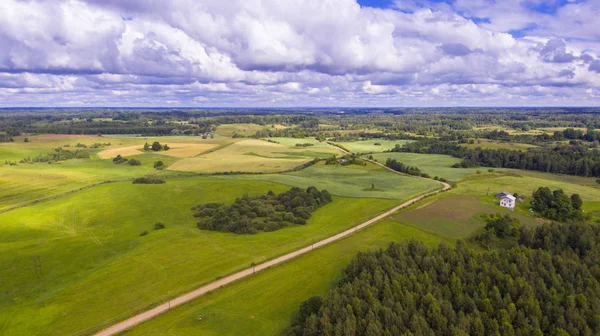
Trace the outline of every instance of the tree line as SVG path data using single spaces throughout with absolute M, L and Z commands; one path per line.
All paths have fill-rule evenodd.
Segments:
M 208 230 L 237 233 L 238 234 L 253 234 L 262 231 L 274 231 L 295 224 L 304 225 L 316 210 L 332 201 L 332 196 L 325 190 L 320 191 L 312 186 L 305 189 L 294 187 L 287 191 L 279 194 L 270 191 L 265 195 L 253 197 L 246 195 L 236 199 L 232 205 L 227 205 L 223 203 L 206 203 L 192 208 L 195 217 L 199 217 L 198 228 Z
M 20 159 L 20 163 L 37 163 L 56 162 L 69 160 L 74 159 L 90 159 L 90 153 L 86 150 L 82 150 L 78 149 L 74 151 L 67 150 L 61 147 L 57 147 L 59 148 L 55 148 L 53 152 L 44 154 L 39 154 L 35 156 L 31 157 L 27 157 L 21 160 Z
M 593 177 L 600 177 L 600 152 L 596 149 L 591 150 L 585 146 L 574 145 L 545 148 L 532 148 L 527 151 L 500 149 L 465 148 L 453 142 L 443 141 L 435 139 L 428 139 L 404 144 L 404 146 L 397 146 L 390 151 L 395 152 L 406 152 L 428 154 L 447 154 L 462 159 L 461 163 L 455 166 L 466 168 L 479 166 L 508 168 L 539 171 L 553 173 Z
M 387 167 L 399 172 L 406 174 L 418 176 L 421 176 L 421 172 L 419 168 L 415 166 L 413 166 L 407 165 L 394 159 L 388 158 L 385 164 Z
M 345 269 L 336 285 L 323 297 L 314 297 L 302 303 L 286 333 L 290 335 L 527 335 L 600 335 L 600 268 L 597 262 L 600 257 L 600 226 L 579 223 L 571 225 L 547 224 L 532 229 L 520 227 L 517 247 L 478 252 L 470 248 L 462 241 L 457 242 L 455 249 L 444 244 L 429 250 L 423 243 L 415 241 L 399 244 L 393 243 L 385 250 L 359 253 Z

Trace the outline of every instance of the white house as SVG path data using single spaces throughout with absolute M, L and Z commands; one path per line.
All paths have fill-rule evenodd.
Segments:
M 507 208 L 514 209 L 516 201 L 516 198 L 512 195 L 508 194 L 510 195 L 506 195 L 500 199 L 500 205 Z

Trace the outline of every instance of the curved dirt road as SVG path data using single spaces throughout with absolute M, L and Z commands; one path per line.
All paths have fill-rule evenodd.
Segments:
M 158 306 L 120 322 L 95 334 L 97 336 L 106 336 L 118 334 L 168 311 L 173 308 L 183 304 L 201 296 L 209 292 L 272 266 L 282 263 L 311 251 L 316 248 L 323 246 L 341 239 L 350 235 L 384 218 L 389 216 L 395 212 L 412 204 L 428 196 L 447 190 L 452 187 L 448 184 L 443 182 L 435 181 L 443 184 L 443 188 L 411 199 L 365 222 L 345 231 L 315 243 L 311 245 L 287 254 L 243 270 L 208 284 L 188 293 L 184 294 Z M 377 162 L 373 162 L 397 174 L 406 175 L 397 172 Z

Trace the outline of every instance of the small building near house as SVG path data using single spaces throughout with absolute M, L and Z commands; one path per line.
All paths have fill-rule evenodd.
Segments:
M 512 195 L 508 194 L 500 199 L 500 206 L 511 209 L 514 209 L 516 201 L 516 198 Z

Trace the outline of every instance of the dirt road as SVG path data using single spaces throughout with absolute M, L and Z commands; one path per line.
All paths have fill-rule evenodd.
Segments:
M 248 276 L 254 273 L 282 263 L 313 250 L 346 237 L 384 218 L 389 216 L 395 212 L 412 204 L 428 196 L 447 190 L 451 188 L 449 184 L 437 181 L 443 185 L 443 189 L 428 193 L 409 200 L 357 226 L 303 248 L 263 263 L 256 265 L 208 284 L 188 293 L 175 298 L 154 308 L 127 319 L 97 333 L 96 336 L 105 336 L 114 335 L 124 331 L 142 323 L 170 310 L 170 309 L 181 305 L 218 288 Z M 376 162 L 372 162 L 388 169 L 389 168 Z M 393 173 L 399 173 L 397 172 L 390 169 Z

